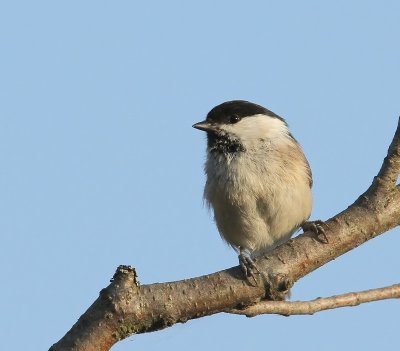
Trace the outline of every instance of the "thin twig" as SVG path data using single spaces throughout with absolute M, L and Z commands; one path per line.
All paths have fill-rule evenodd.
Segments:
M 292 315 L 310 315 L 320 311 L 344 307 L 356 306 L 363 303 L 387 299 L 400 298 L 400 284 L 396 284 L 391 286 L 358 292 L 354 292 L 325 298 L 318 298 L 311 301 L 262 301 L 257 304 L 241 310 L 238 309 L 226 311 L 229 313 L 244 315 L 248 317 L 253 317 L 262 314 L 278 314 L 287 316 Z

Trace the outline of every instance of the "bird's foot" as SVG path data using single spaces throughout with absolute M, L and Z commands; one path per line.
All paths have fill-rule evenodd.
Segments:
M 239 263 L 247 279 L 251 278 L 254 279 L 254 280 L 257 285 L 257 281 L 255 277 L 255 274 L 260 274 L 260 272 L 256 266 L 253 260 L 248 253 L 244 250 L 240 248 L 238 257 L 239 259 Z
M 307 221 L 302 224 L 301 228 L 302 228 L 304 232 L 310 231 L 314 233 L 317 238 L 317 239 L 321 240 L 320 237 L 323 237 L 323 242 L 325 243 L 329 243 L 324 227 L 329 228 L 329 227 L 324 221 L 320 220 L 315 220 L 317 221 Z

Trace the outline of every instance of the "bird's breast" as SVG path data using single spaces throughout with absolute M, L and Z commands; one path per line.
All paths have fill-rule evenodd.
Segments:
M 273 247 L 282 240 L 286 240 L 310 215 L 312 202 L 311 191 L 306 170 L 295 163 L 283 164 L 278 155 L 265 154 L 260 159 L 260 156 L 243 153 L 232 157 L 209 154 L 205 167 L 207 178 L 204 194 L 205 200 L 213 210 L 216 223 L 222 237 L 231 245 L 244 247 L 254 251 Z

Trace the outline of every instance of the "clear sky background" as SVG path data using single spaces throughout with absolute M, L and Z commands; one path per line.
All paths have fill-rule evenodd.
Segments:
M 237 264 L 236 254 L 221 241 L 211 217 L 202 202 L 205 135 L 190 126 L 203 118 L 212 107 L 229 99 L 246 99 L 263 105 L 287 119 L 292 132 L 302 145 L 314 171 L 314 219 L 326 219 L 345 209 L 367 188 L 380 167 L 395 130 L 400 109 L 400 1 L 207 1 L 37 1 L 2 1 L 0 8 L 0 267 L 2 282 L 0 291 L 2 350 L 46 350 L 64 335 L 108 283 L 119 263 L 136 266 L 141 284 L 179 280 L 217 271 Z M 117 344 L 113 351 L 143 350 L 272 349 L 287 350 L 391 350 L 399 341 L 399 301 L 391 300 L 300 317 L 262 316 L 254 318 L 221 314 L 181 324 L 160 332 L 135 336 Z M 398 228 L 335 260 L 297 283 L 293 289 L 292 300 L 315 298 L 398 283 L 400 270 L 400 234 Z

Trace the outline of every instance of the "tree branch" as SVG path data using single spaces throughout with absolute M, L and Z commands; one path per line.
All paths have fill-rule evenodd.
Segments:
M 330 241 L 323 243 L 310 232 L 304 233 L 278 247 L 272 252 L 262 257 L 257 258 L 257 266 L 260 272 L 258 284 L 252 285 L 244 278 L 239 266 L 201 277 L 167 283 L 139 286 L 134 269 L 124 266 L 119 267 L 110 285 L 101 291 L 100 295 L 63 338 L 51 347 L 52 351 L 66 350 L 79 351 L 107 351 L 117 342 L 135 333 L 143 333 L 162 329 L 177 323 L 234 309 L 239 309 L 256 304 L 262 300 L 282 300 L 285 293 L 296 281 L 330 261 L 369 240 L 395 227 L 400 224 L 400 190 L 396 184 L 400 169 L 400 121 L 396 132 L 380 171 L 367 191 L 345 210 L 327 221 L 326 235 Z
M 393 187 L 396 185 L 398 177 L 400 173 L 400 119 L 399 117 L 398 125 L 392 142 L 389 147 L 388 154 L 385 158 L 382 166 L 378 174 L 377 178 L 381 180 L 380 184 L 385 184 L 388 188 Z
M 244 315 L 248 317 L 253 317 L 262 314 L 278 314 L 286 316 L 295 315 L 310 315 L 325 310 L 343 307 L 357 306 L 364 303 L 387 299 L 400 298 L 400 284 L 397 284 L 381 288 L 350 293 L 324 298 L 318 298 L 311 301 L 262 301 L 255 305 L 246 308 L 242 310 L 236 309 L 225 312 L 230 313 Z

